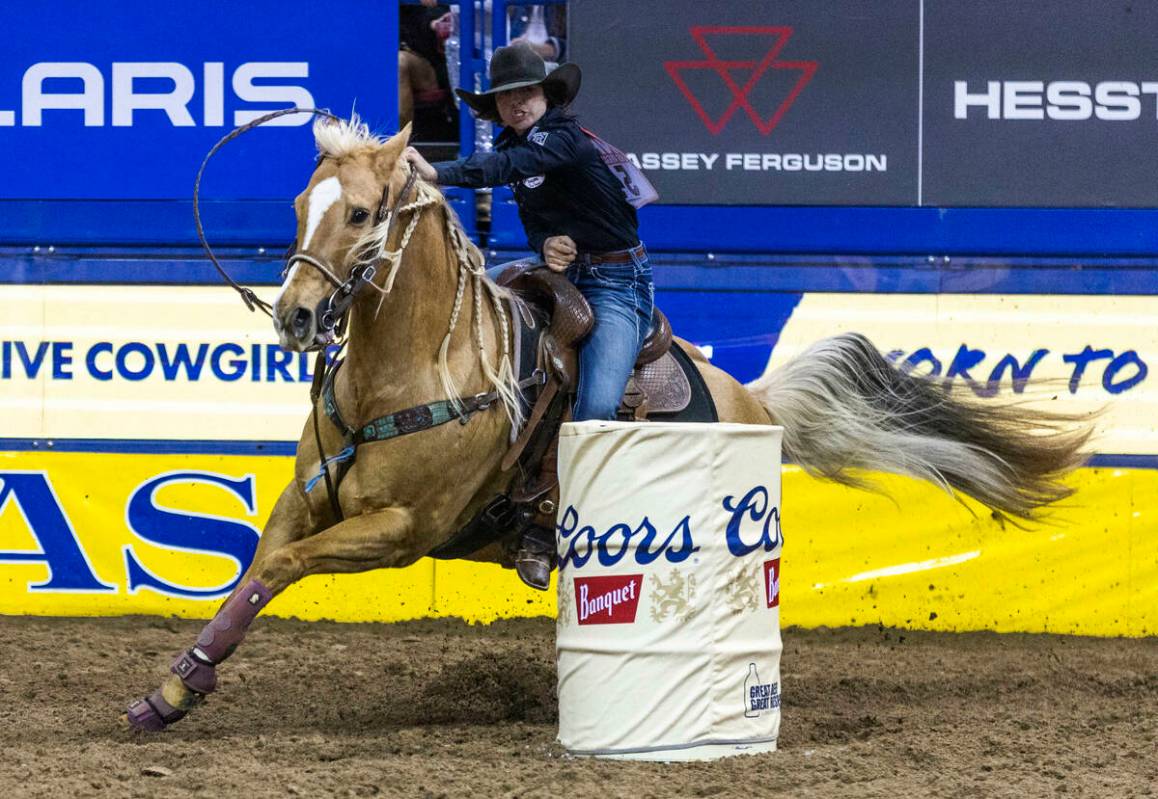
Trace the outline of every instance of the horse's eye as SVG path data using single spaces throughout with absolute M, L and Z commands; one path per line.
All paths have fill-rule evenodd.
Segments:
M 350 223 L 356 225 L 360 225 L 366 222 L 369 218 L 370 214 L 368 210 L 363 208 L 352 208 L 350 215 Z

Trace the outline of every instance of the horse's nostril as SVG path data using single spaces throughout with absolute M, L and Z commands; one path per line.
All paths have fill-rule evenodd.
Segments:
M 294 313 L 291 322 L 291 329 L 295 336 L 301 338 L 308 332 L 313 313 L 308 309 L 300 307 Z

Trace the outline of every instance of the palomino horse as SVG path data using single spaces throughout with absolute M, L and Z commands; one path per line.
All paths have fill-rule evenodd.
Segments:
M 286 350 L 308 351 L 333 341 L 333 331 L 347 325 L 348 351 L 332 393 L 343 417 L 357 425 L 403 409 L 440 404 L 451 423 L 424 426 L 419 433 L 363 444 L 338 486 L 336 504 L 315 478 L 323 468 L 319 452 L 337 454 L 349 441 L 326 416 L 309 418 L 298 446 L 294 479 L 284 489 L 265 526 L 253 561 L 228 600 L 190 648 L 179 656 L 161 689 L 129 706 L 128 719 L 137 729 L 158 730 L 182 717 L 216 686 L 216 667 L 237 648 L 253 618 L 271 599 L 307 575 L 408 566 L 445 542 L 513 479 L 499 468 L 520 413 L 510 361 L 510 318 L 505 291 L 484 277 L 483 260 L 436 188 L 408 180 L 409 169 L 402 158 L 409 129 L 387 140 L 375 138 L 357 120 L 335 123 L 319 121 L 313 129 L 321 158 L 305 191 L 296 199 L 298 249 L 273 311 L 275 327 Z M 721 421 L 783 425 L 785 456 L 817 476 L 861 485 L 860 471 L 882 471 L 914 476 L 973 497 L 999 513 L 1024 520 L 1070 492 L 1059 480 L 1079 464 L 1088 431 L 1073 426 L 1074 419 L 1031 412 L 1016 406 L 968 403 L 950 397 L 942 384 L 908 375 L 890 365 L 862 336 L 843 335 L 818 342 L 793 361 L 746 387 L 707 362 L 692 345 L 677 342 L 694 360 L 712 394 Z M 501 548 L 494 544 L 471 557 L 500 562 Z

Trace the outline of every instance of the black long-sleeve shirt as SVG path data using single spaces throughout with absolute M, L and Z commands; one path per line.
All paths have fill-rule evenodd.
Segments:
M 560 109 L 552 108 L 522 137 L 507 127 L 498 138 L 493 152 L 475 154 L 465 159 L 433 164 L 440 184 L 478 189 L 510 183 L 531 248 L 541 255 L 544 241 L 551 236 L 566 235 L 574 240 L 579 252 L 603 252 L 634 247 L 639 243 L 637 211 L 626 201 L 622 184 L 608 169 L 592 142 L 575 121 Z

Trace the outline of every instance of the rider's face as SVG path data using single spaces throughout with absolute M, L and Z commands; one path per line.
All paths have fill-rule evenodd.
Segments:
M 519 134 L 523 134 L 537 123 L 547 110 L 547 101 L 541 86 L 536 85 L 501 92 L 496 95 L 496 102 L 501 122 L 506 126 L 512 128 Z

